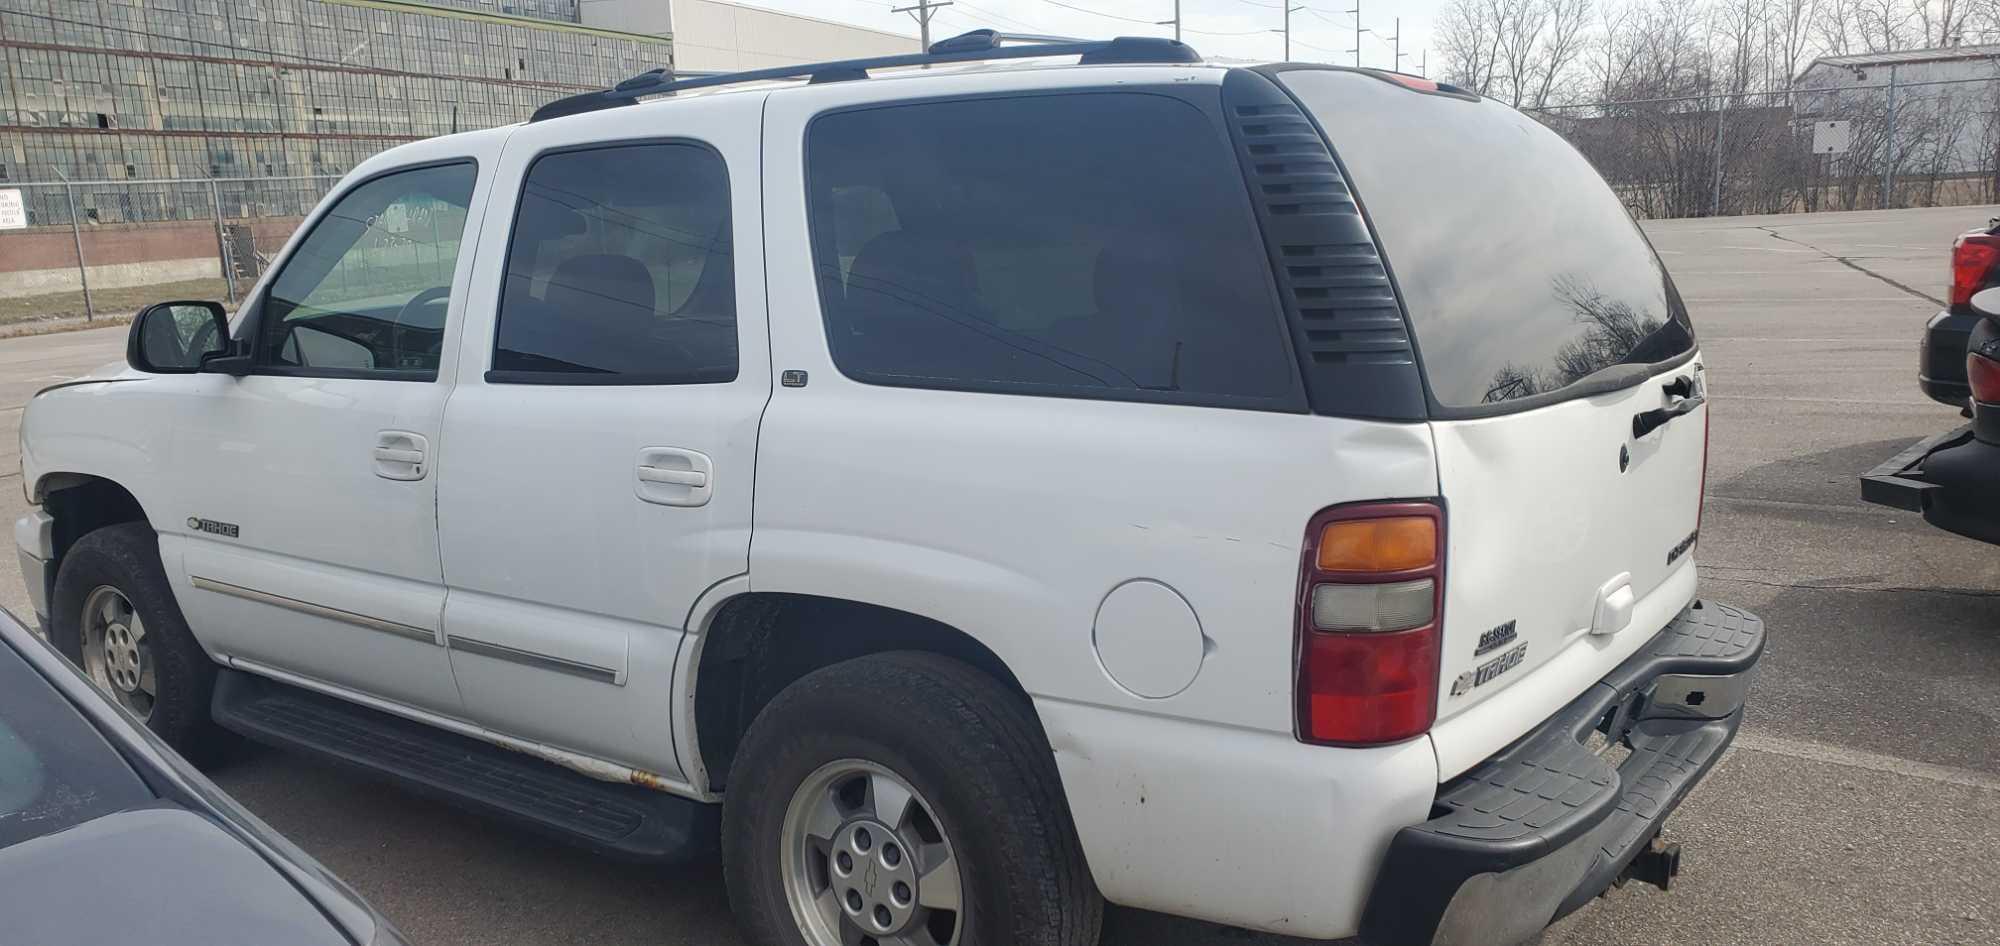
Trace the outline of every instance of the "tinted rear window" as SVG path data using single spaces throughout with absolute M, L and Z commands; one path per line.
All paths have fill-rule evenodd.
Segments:
M 498 321 L 490 382 L 660 384 L 728 382 L 737 377 L 738 359 L 729 189 L 724 159 L 707 147 L 686 143 L 647 143 L 556 153 L 537 158 L 526 175 L 512 239 Z
M 1574 148 L 1532 119 L 1497 103 L 1417 93 L 1362 73 L 1291 69 L 1278 75 L 1324 126 L 1378 235 L 1408 311 L 1433 397 L 1445 407 L 1474 408 L 1555 392 L 1611 365 L 1667 361 L 1692 349 L 1694 338 L 1687 314 L 1664 269 L 1618 197 Z
M 807 137 L 807 158 L 815 256 L 832 355 L 845 375 L 876 384 L 1297 409 L 1303 402 L 1254 217 L 1223 129 L 1203 109 L 1170 95 L 1118 92 L 927 102 L 834 113 L 815 120 Z

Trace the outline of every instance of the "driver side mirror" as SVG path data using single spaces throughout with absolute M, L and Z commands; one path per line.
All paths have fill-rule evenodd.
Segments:
M 1971 308 L 1981 315 L 1989 318 L 2000 319 L 2000 286 L 1981 290 L 1973 294 L 1968 302 Z
M 230 342 L 226 315 L 220 304 L 204 301 L 176 301 L 152 305 L 140 311 L 132 323 L 128 337 L 127 360 L 131 367 L 147 373 L 175 374 L 201 371 L 227 353 Z

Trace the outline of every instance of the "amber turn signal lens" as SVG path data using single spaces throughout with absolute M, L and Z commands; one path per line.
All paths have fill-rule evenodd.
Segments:
M 1329 572 L 1399 572 L 1434 565 L 1437 555 L 1436 524 L 1434 518 L 1418 516 L 1399 516 L 1330 522 L 1322 530 L 1317 551 L 1317 568 Z

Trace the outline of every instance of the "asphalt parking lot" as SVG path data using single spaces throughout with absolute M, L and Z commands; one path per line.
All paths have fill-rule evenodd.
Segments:
M 1971 944 L 2000 940 L 2000 548 L 1945 535 L 1908 514 L 1860 503 L 1856 475 L 1922 437 L 1961 423 L 1953 411 L 1924 399 L 1914 386 L 1915 340 L 1942 292 L 1950 237 L 2000 211 L 1997 207 L 1659 222 L 1646 226 L 1693 311 L 1710 370 L 1712 442 L 1701 550 L 1702 594 L 1759 611 L 1772 633 L 1746 725 L 1735 747 L 1669 826 L 1685 847 L 1684 871 L 1670 894 L 1631 884 L 1564 920 L 1542 938 L 1545 944 Z M 213 773 L 225 788 L 352 883 L 419 944 L 737 944 L 717 869 L 644 870 L 600 860 L 294 756 L 250 748 Z M 33 390 L 123 356 L 123 328 L 0 341 L 0 470 L 18 485 L 15 426 Z M 1113 946 L 1291 942 L 1131 911 L 1111 911 L 1105 941 Z M 0 522 L 20 516 L 25 499 L 18 488 L 0 490 Z M 15 578 L 0 581 L 0 603 L 25 612 L 25 590 Z

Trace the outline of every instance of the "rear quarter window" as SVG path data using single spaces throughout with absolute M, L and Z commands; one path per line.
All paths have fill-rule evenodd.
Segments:
M 1532 118 L 1495 102 L 1416 92 L 1364 73 L 1323 69 L 1289 69 L 1275 74 L 1324 128 L 1377 235 L 1407 310 L 1432 398 L 1448 412 L 1484 412 L 1543 402 L 1609 366 L 1669 362 L 1691 351 L 1695 341 L 1687 313 L 1666 271 L 1619 198 L 1575 149 Z
M 834 112 L 815 119 L 808 131 L 806 155 L 815 261 L 830 348 L 836 364 L 847 376 L 874 384 L 1303 411 L 1303 396 L 1256 223 L 1224 128 L 1214 114 L 1176 95 L 1120 91 L 924 101 Z

